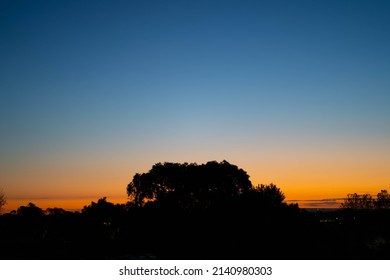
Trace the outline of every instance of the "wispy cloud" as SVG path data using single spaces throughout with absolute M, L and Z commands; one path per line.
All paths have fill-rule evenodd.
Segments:
M 311 200 L 288 200 L 285 202 L 290 203 L 298 203 L 298 205 L 302 208 L 339 208 L 341 203 L 344 201 L 344 198 L 325 198 L 327 199 Z

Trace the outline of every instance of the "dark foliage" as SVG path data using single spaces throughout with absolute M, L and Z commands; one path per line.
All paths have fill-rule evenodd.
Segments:
M 356 193 L 352 194 L 348 194 L 344 201 L 341 205 L 341 208 L 346 209 L 358 210 L 383 209 L 390 209 L 390 194 L 385 190 L 381 190 L 381 192 L 377 194 L 376 199 L 369 194 L 363 194 L 361 195 Z
M 149 172 L 141 174 L 136 174 L 127 188 L 127 192 L 131 201 L 138 206 L 142 206 L 146 203 L 150 203 L 154 202 L 160 205 L 165 205 L 170 207 L 185 208 L 205 208 L 212 207 L 221 203 L 228 203 L 249 191 L 252 186 L 249 177 L 245 171 L 225 161 L 220 163 L 213 161 L 202 165 L 183 163 L 185 164 L 173 163 L 155 164 Z

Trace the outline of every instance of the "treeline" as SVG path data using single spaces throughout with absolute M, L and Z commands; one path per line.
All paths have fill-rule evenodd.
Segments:
M 374 209 L 378 210 L 383 209 L 390 209 L 390 195 L 387 190 L 382 190 L 377 194 L 376 198 L 369 194 L 358 194 L 356 193 L 352 194 L 348 194 L 344 201 L 341 205 L 341 208 L 345 209 L 358 210 L 370 210 Z
M 384 206 L 376 211 L 364 211 L 348 208 L 329 213 L 315 212 L 307 212 L 299 208 L 297 204 L 287 204 L 283 193 L 275 184 L 252 186 L 247 172 L 225 161 L 201 164 L 158 163 L 153 166 L 149 172 L 135 175 L 127 187 L 129 202 L 125 204 L 114 204 L 103 198 L 86 206 L 79 212 L 71 212 L 58 208 L 41 209 L 32 203 L 22 206 L 18 210 L 0 216 L 0 258 L 5 259 L 386 259 L 390 258 L 390 213 Z
M 32 203 L 21 207 L 16 212 L 0 215 L 0 258 L 5 259 L 133 259 L 146 258 L 169 259 L 238 259 L 287 256 L 285 250 L 295 243 L 286 244 L 285 227 L 293 228 L 299 221 L 299 208 L 285 205 L 271 212 L 259 209 L 255 215 L 252 207 L 240 208 L 198 209 L 178 211 L 170 207 L 135 206 L 131 204 L 114 204 L 103 198 L 84 207 L 81 212 L 71 212 L 56 208 L 50 208 L 44 211 Z

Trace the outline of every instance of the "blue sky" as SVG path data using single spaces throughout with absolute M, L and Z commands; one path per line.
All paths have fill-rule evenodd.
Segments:
M 106 188 L 121 190 L 125 195 L 125 186 L 135 172 L 145 172 L 157 161 L 201 162 L 226 159 L 248 171 L 255 183 L 281 182 L 290 195 L 299 184 L 308 186 L 310 182 L 320 181 L 329 176 L 319 176 L 307 183 L 307 170 L 318 164 L 318 175 L 325 164 L 334 175 L 346 169 L 347 181 L 339 184 L 344 192 L 354 184 L 362 190 L 370 190 L 380 184 L 389 184 L 389 176 L 384 173 L 390 166 L 390 91 L 390 4 L 385 1 L 3 1 L 0 5 L 0 118 L 0 168 L 0 184 L 12 198 L 24 194 L 45 195 L 50 188 L 62 193 L 64 188 L 76 189 L 85 188 L 83 195 L 97 195 L 109 193 Z M 364 180 L 353 178 L 354 173 L 371 167 L 373 163 L 377 164 Z M 350 162 L 363 162 L 354 169 L 349 169 Z M 30 179 L 21 180 L 26 171 Z M 41 187 L 45 177 L 46 188 Z

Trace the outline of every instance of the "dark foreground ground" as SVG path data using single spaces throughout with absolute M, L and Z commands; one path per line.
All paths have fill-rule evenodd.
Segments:
M 24 212 L 5 214 L 0 216 L 0 259 L 140 259 L 144 258 L 169 259 L 390 259 L 390 211 L 354 211 L 310 212 L 288 206 L 276 209 L 239 209 L 178 211 L 173 209 L 134 208 L 126 209 L 117 205 L 109 204 L 93 209 L 87 209 L 81 213 L 75 213 L 54 209 L 48 213 L 28 209 Z

